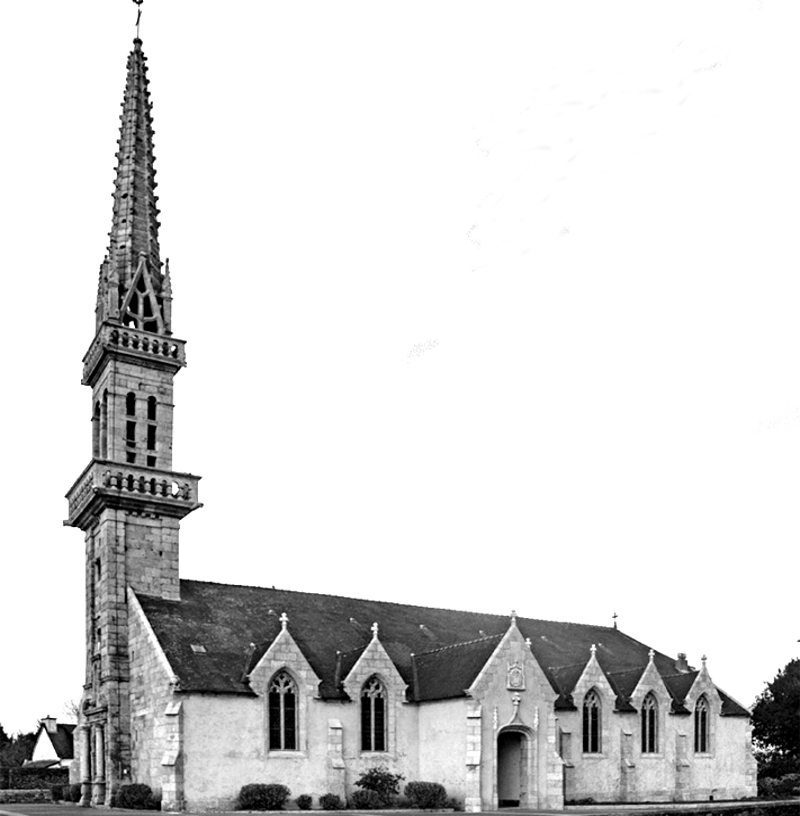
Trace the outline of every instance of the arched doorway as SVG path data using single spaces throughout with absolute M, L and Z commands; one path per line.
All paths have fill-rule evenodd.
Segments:
M 525 733 L 517 730 L 505 730 L 498 735 L 497 748 L 497 791 L 499 807 L 517 807 L 521 804 L 527 804 L 527 767 L 528 741 Z

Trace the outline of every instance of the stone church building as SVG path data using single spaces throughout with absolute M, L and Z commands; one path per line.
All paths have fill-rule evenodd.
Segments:
M 150 98 L 142 42 L 137 38 L 128 58 L 108 255 L 101 265 L 96 310 L 96 333 L 83 360 L 83 383 L 92 390 L 92 457 L 68 493 L 68 524 L 85 533 L 86 669 L 73 772 L 83 787 L 83 804 L 106 804 L 120 784 L 142 781 L 161 793 L 164 810 L 229 808 L 242 785 L 253 782 L 283 782 L 296 794 L 349 796 L 361 772 L 381 764 L 411 780 L 438 781 L 471 812 L 509 804 L 554 810 L 568 801 L 632 802 L 739 798 L 756 794 L 748 711 L 713 683 L 704 658 L 699 669 L 647 647 L 616 628 L 414 606 L 277 589 L 182 580 L 179 574 L 180 519 L 200 507 L 197 476 L 172 468 L 173 378 L 186 365 L 185 344 L 172 334 L 170 270 L 160 259 Z

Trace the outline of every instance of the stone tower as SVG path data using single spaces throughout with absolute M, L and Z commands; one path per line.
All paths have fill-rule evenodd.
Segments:
M 114 789 L 131 778 L 127 591 L 179 600 L 179 521 L 198 506 L 198 477 L 172 470 L 173 378 L 185 362 L 185 342 L 172 337 L 170 266 L 160 261 L 151 107 L 142 42 L 137 38 L 128 59 L 115 182 L 112 226 L 108 253 L 100 268 L 96 315 L 96 334 L 83 360 L 83 383 L 92 389 L 92 459 L 67 493 L 69 518 L 64 522 L 85 532 L 86 618 L 86 670 L 78 733 L 83 803 L 108 804 Z

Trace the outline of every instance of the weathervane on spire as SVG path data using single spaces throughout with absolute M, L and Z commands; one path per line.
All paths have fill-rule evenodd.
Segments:
M 142 5 L 144 0 L 132 0 L 137 6 L 136 31 L 136 38 L 139 39 L 139 33 L 140 25 L 142 10 Z

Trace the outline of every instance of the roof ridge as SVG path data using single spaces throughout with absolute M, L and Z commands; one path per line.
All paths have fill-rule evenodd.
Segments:
M 499 633 L 494 635 L 490 635 L 466 641 L 445 645 L 429 651 L 415 653 L 414 656 L 417 657 L 433 654 L 447 650 L 480 642 L 501 639 L 505 633 Z
M 584 667 L 590 658 L 587 658 L 587 660 L 583 662 L 561 665 L 563 666 L 548 666 L 547 668 L 551 671 L 559 671 L 565 669 L 580 667 Z

